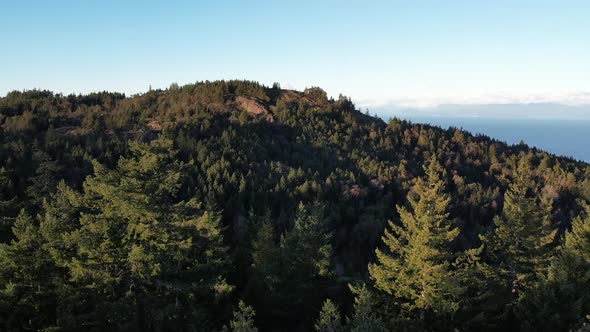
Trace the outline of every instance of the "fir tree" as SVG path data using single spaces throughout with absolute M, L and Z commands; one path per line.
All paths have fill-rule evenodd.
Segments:
M 3 242 L 9 238 L 10 230 L 15 220 L 15 218 L 18 212 L 18 207 L 16 193 L 14 184 L 11 179 L 10 172 L 3 167 L 0 167 L 0 242 Z
M 451 242 L 459 235 L 459 230 L 451 226 L 447 211 L 450 199 L 444 191 L 444 183 L 439 174 L 437 162 L 434 156 L 425 168 L 426 178 L 419 178 L 414 189 L 418 199 L 409 193 L 408 198 L 411 209 L 409 210 L 402 206 L 397 207 L 400 216 L 401 226 L 389 221 L 390 229 L 386 229 L 383 238 L 387 250 L 376 249 L 378 263 L 369 265 L 369 272 L 376 288 L 393 296 L 396 302 L 400 303 L 402 311 L 411 316 L 423 318 L 429 312 L 438 315 L 451 315 L 458 310 L 463 290 L 457 281 L 457 272 L 452 267 L 455 257 L 451 250 Z
M 518 303 L 516 310 L 520 323 L 521 330 L 526 331 L 553 330 L 571 330 L 579 319 L 590 311 L 590 207 L 583 203 L 584 211 L 572 221 L 572 230 L 566 232 L 557 256 L 553 258 L 546 277 L 535 285 L 533 289 L 526 293 Z
M 325 230 L 323 222 L 323 207 L 317 204 L 309 208 L 300 203 L 296 213 L 293 229 L 284 234 L 281 238 L 278 245 L 275 244 L 273 226 L 269 223 L 262 223 L 253 244 L 253 268 L 256 280 L 260 285 L 255 286 L 268 295 L 258 300 L 259 316 L 284 322 L 287 313 L 298 313 L 290 316 L 298 319 L 291 324 L 311 325 L 314 314 L 312 306 L 304 305 L 321 300 L 320 286 L 329 274 L 331 252 L 330 237 Z
M 523 157 L 519 162 L 513 180 L 504 196 L 504 205 L 501 216 L 494 217 L 495 229 L 482 238 L 485 248 L 484 253 L 488 260 L 497 270 L 500 278 L 504 281 L 504 287 L 510 288 L 513 294 L 518 297 L 520 292 L 531 286 L 538 274 L 545 272 L 548 266 L 555 232 L 551 224 L 551 199 L 536 194 L 536 187 L 531 175 L 530 163 L 527 157 Z
M 355 297 L 352 317 L 348 318 L 348 327 L 351 332 L 383 332 L 387 331 L 386 325 L 376 313 L 375 302 L 371 293 L 364 284 L 360 287 L 349 286 Z
M 14 185 L 11 179 L 10 173 L 3 167 L 0 167 L 0 217 L 7 216 L 11 215 L 13 211 L 16 199 L 16 194 Z
M 2 329 L 8 330 L 19 329 L 39 330 L 49 326 L 53 326 L 56 322 L 56 307 L 58 303 L 57 299 L 56 288 L 52 279 L 54 267 L 49 255 L 43 248 L 44 243 L 39 231 L 38 224 L 23 210 L 18 216 L 12 229 L 14 238 L 10 244 L 0 244 L 0 318 Z
M 230 322 L 231 331 L 236 332 L 257 332 L 258 330 L 254 324 L 254 319 L 255 313 L 254 309 L 250 306 L 246 305 L 241 299 L 239 302 L 238 310 L 234 311 L 233 318 Z
M 324 303 L 321 310 L 319 317 L 315 324 L 315 330 L 318 332 L 339 332 L 343 330 L 340 313 L 336 305 L 328 298 Z
M 80 228 L 67 235 L 76 243 L 76 254 L 68 264 L 72 281 L 96 289 L 101 295 L 96 295 L 102 303 L 98 311 L 104 310 L 111 324 L 128 324 L 130 320 L 140 329 L 154 328 L 158 326 L 167 326 L 171 328 L 184 328 L 204 315 L 215 291 L 228 289 L 222 278 L 225 261 L 225 249 L 222 243 L 220 213 L 213 211 L 204 211 L 195 199 L 185 199 L 182 190 L 183 179 L 186 173 L 184 165 L 175 159 L 176 154 L 171 141 L 163 138 L 147 144 L 131 143 L 131 158 L 122 158 L 114 170 L 107 169 L 95 162 L 95 174 L 84 182 L 84 200 L 86 212 L 79 215 Z
M 264 279 L 264 283 L 272 288 L 276 285 L 278 272 L 279 267 L 277 263 L 280 259 L 280 254 L 278 245 L 275 242 L 273 225 L 268 221 L 263 221 L 260 225 L 252 245 L 252 266 L 255 273 Z
M 295 279 L 300 281 L 312 279 L 316 277 L 327 276 L 329 272 L 331 252 L 330 237 L 327 233 L 323 221 L 323 208 L 320 204 L 313 205 L 310 210 L 300 202 L 297 210 L 293 229 L 282 237 L 280 241 L 280 246 L 283 257 L 289 263 L 284 266 L 285 273 Z

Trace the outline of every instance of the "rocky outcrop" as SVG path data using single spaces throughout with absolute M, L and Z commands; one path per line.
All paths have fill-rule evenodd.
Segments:
M 240 109 L 252 115 L 257 116 L 264 116 L 267 120 L 271 121 L 273 120 L 272 115 L 264 105 L 259 101 L 253 98 L 249 98 L 241 96 L 236 96 L 235 99 L 236 106 Z

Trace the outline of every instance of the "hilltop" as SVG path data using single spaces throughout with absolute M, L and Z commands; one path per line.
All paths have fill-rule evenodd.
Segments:
M 348 97 L 331 98 L 318 86 L 299 91 L 281 89 L 277 83 L 270 88 L 251 81 L 216 81 L 191 84 L 129 96 L 119 93 L 103 92 L 84 95 L 65 95 L 36 90 L 10 93 L 0 99 L 0 214 L 2 221 L 3 256 L 7 267 L 0 275 L 3 286 L 22 283 L 18 276 L 27 273 L 47 291 L 39 298 L 29 294 L 28 286 L 20 288 L 15 298 L 4 297 L 5 308 L 21 303 L 17 319 L 4 308 L 0 317 L 12 317 L 13 327 L 39 306 L 45 308 L 30 324 L 31 329 L 52 326 L 71 318 L 71 324 L 97 324 L 105 314 L 114 322 L 109 327 L 120 329 L 140 319 L 137 327 L 177 326 L 202 316 L 208 328 L 220 328 L 239 297 L 255 308 L 260 329 L 308 330 L 312 326 L 325 298 L 335 299 L 346 312 L 352 312 L 348 282 L 372 283 L 367 266 L 378 261 L 374 249 L 383 247 L 382 237 L 390 219 L 395 224 L 404 224 L 396 205 L 405 206 L 419 197 L 429 164 L 440 179 L 449 200 L 446 210 L 453 228 L 460 230 L 448 252 L 462 252 L 480 247 L 481 237 L 495 229 L 494 220 L 503 214 L 506 194 L 524 171 L 529 177 L 524 195 L 536 201 L 548 202 L 546 219 L 554 231 L 553 247 L 590 200 L 590 165 L 522 145 L 510 146 L 486 136 L 476 136 L 456 128 L 446 129 L 394 119 L 387 121 L 360 112 Z M 114 264 L 128 254 L 114 258 L 94 250 L 112 245 L 112 239 L 95 247 L 75 241 L 86 239 L 86 244 L 109 236 L 90 233 L 123 220 L 142 223 L 146 220 L 179 220 L 194 212 L 211 220 L 208 242 L 193 253 L 171 243 L 178 238 L 197 242 L 201 235 L 191 233 L 190 240 L 179 231 L 146 234 L 160 248 L 174 247 L 178 254 L 146 253 L 137 264 L 154 268 L 140 277 L 124 263 L 119 275 L 88 267 L 104 259 Z M 191 271 L 190 278 L 213 275 L 209 289 L 228 290 L 225 296 L 204 291 L 190 300 L 169 298 L 168 284 L 184 284 L 184 275 L 164 262 L 193 255 L 214 265 L 214 272 Z M 40 270 L 22 272 L 13 255 L 26 219 L 40 235 L 32 235 L 46 260 L 38 264 Z M 173 308 L 156 321 L 157 306 L 185 303 L 207 303 L 215 298 L 215 308 L 202 307 L 176 322 Z M 296 271 L 259 265 L 289 259 L 298 260 L 302 255 L 312 260 Z M 153 308 L 125 292 L 145 281 L 142 296 L 156 301 Z M 44 270 L 61 271 L 51 280 L 37 280 Z M 94 293 L 96 278 L 107 280 L 102 293 Z M 71 306 L 80 296 L 88 305 L 75 311 Z M 112 250 L 118 250 L 136 240 L 132 234 Z M 219 256 L 199 256 L 219 245 Z M 463 311 L 461 318 L 479 327 L 472 316 Z M 106 221 L 92 229 L 84 226 L 104 217 Z M 428 324 L 443 319 L 433 312 Z M 48 231 L 55 222 L 72 222 Z M 118 308 L 127 308 L 128 314 L 118 317 Z M 51 301 L 60 302 L 59 310 L 51 309 Z M 278 245 L 263 251 L 264 242 Z M 310 238 L 310 247 L 297 245 Z M 405 313 L 404 320 L 418 317 Z M 133 226 L 120 226 L 121 233 Z M 128 215 L 112 207 L 123 207 Z M 189 264 L 181 259 L 177 266 Z

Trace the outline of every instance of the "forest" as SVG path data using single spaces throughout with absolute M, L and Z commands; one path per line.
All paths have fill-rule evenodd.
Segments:
M 14 91 L 0 98 L 0 331 L 319 331 L 590 331 L 590 164 L 561 157 L 521 144 L 513 145 L 455 128 L 440 128 L 393 118 L 386 122 L 357 108 L 349 97 L 331 98 L 318 86 L 297 91 L 237 80 L 177 85 L 129 96 L 110 92 L 65 95 L 42 90 Z

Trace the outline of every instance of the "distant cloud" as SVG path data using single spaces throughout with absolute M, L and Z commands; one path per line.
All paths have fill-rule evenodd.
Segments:
M 406 97 L 402 98 L 364 99 L 355 100 L 357 104 L 362 107 L 376 107 L 381 108 L 389 106 L 399 108 L 434 108 L 443 105 L 494 105 L 498 104 L 502 105 L 515 104 L 558 104 L 570 106 L 577 106 L 590 105 L 590 91 L 578 91 L 580 92 L 535 94 L 525 95 L 519 95 L 508 93 L 494 93 L 477 96 L 467 96 L 424 97 L 416 98 Z
M 506 119 L 535 119 L 558 120 L 577 120 L 590 121 L 590 93 L 586 92 L 579 93 L 518 97 L 506 95 L 491 95 L 474 98 L 458 98 L 402 99 L 383 101 L 366 100 L 356 102 L 362 109 L 366 108 L 382 117 L 388 117 L 395 116 L 410 119 L 424 117 L 471 118 Z

